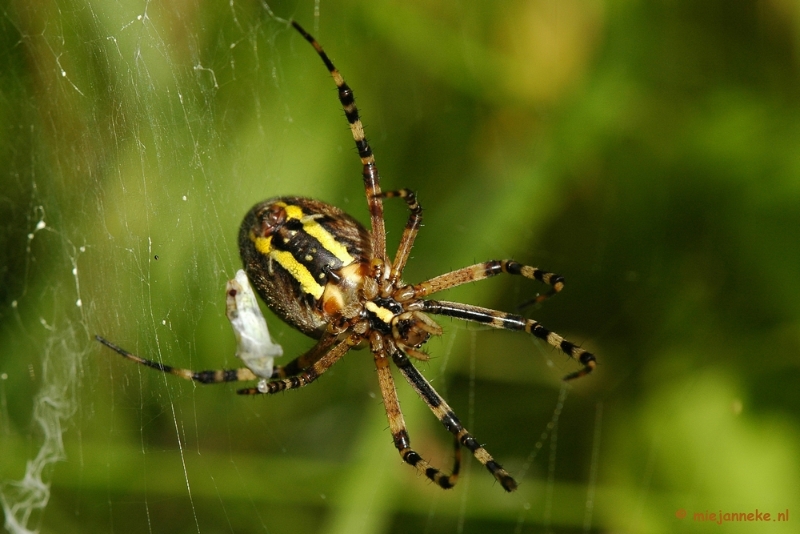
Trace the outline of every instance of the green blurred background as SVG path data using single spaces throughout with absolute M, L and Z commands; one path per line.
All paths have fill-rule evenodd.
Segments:
M 635 1 L 383 2 L 142 2 L 10 1 L 0 17 L 0 492 L 7 522 L 42 532 L 388 532 L 796 532 L 800 515 L 800 275 L 800 5 L 792 0 L 639 2 Z M 519 492 L 508 496 L 472 458 L 457 488 L 443 493 L 402 463 L 392 445 L 369 352 L 353 352 L 310 388 L 269 398 L 239 398 L 230 385 L 203 388 L 123 361 L 91 339 L 96 332 L 143 356 L 196 370 L 235 366 L 233 335 L 224 314 L 224 284 L 240 266 L 235 238 L 241 218 L 253 203 L 274 195 L 297 194 L 328 200 L 367 222 L 359 164 L 332 82 L 313 50 L 278 17 L 295 18 L 317 36 L 355 91 L 386 189 L 413 187 L 427 211 L 406 277 L 412 283 L 476 261 L 509 257 L 564 274 L 565 292 L 525 313 L 599 355 L 597 372 L 564 388 L 559 377 L 577 369 L 573 361 L 522 334 L 491 331 L 444 319 L 445 335 L 427 344 L 432 360 L 419 366 L 481 442 L 521 483 Z M 425 457 L 445 468 L 453 456 L 447 433 L 404 383 L 399 388 L 413 444 Z M 496 279 L 451 291 L 444 297 L 511 311 L 543 289 L 528 280 Z M 709 524 L 694 520 L 695 512 L 751 512 L 789 512 L 789 522 Z M 306 349 L 311 341 L 268 316 L 273 334 L 290 356 Z M 401 202 L 386 205 L 390 245 L 396 243 L 407 213 Z

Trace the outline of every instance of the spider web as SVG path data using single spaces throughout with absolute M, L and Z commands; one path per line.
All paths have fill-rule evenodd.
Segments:
M 0 496 L 8 532 L 129 531 L 335 532 L 476 531 L 495 527 L 508 532 L 569 528 L 591 531 L 602 421 L 586 398 L 571 405 L 559 377 L 574 369 L 559 355 L 523 335 L 477 329 L 445 321 L 446 336 L 429 344 L 432 360 L 421 369 L 489 449 L 522 483 L 519 493 L 506 496 L 474 459 L 467 459 L 459 489 L 444 493 L 415 477 L 393 449 L 368 353 L 352 352 L 313 387 L 271 399 L 240 399 L 226 386 L 202 388 L 119 360 L 92 340 L 98 333 L 132 352 L 165 363 L 199 370 L 236 366 L 234 339 L 225 316 L 224 286 L 239 267 L 236 234 L 242 216 L 253 203 L 276 194 L 298 194 L 327 200 L 366 220 L 357 159 L 330 81 L 312 50 L 274 13 L 306 21 L 355 89 L 387 188 L 417 188 L 427 219 L 406 275 L 414 281 L 483 259 L 509 257 L 532 263 L 565 262 L 558 253 L 527 254 L 558 206 L 555 173 L 537 163 L 547 152 L 542 111 L 528 111 L 534 125 L 505 138 L 519 120 L 499 102 L 509 98 L 516 106 L 549 109 L 585 67 L 594 36 L 576 29 L 597 24 L 598 12 L 578 13 L 539 6 L 524 17 L 559 20 L 577 48 L 559 59 L 557 38 L 539 45 L 531 70 L 572 60 L 547 83 L 523 75 L 515 82 L 503 81 L 504 71 L 520 72 L 519 44 L 480 37 L 517 16 L 512 11 L 490 19 L 478 5 L 441 29 L 434 14 L 400 7 L 391 14 L 365 3 L 356 8 L 334 3 L 264 4 L 233 1 L 217 5 L 65 1 L 33 7 L 15 1 L 2 11 L 2 83 L 5 183 L 0 199 L 3 239 L 2 335 L 5 356 L 0 364 L 0 428 L 3 451 Z M 413 445 L 436 465 L 447 468 L 452 457 L 446 433 L 408 387 L 398 386 Z M 513 279 L 462 288 L 444 298 L 510 309 L 542 289 Z M 272 332 L 289 356 L 307 349 L 309 341 L 268 315 Z M 395 243 L 405 218 L 404 206 L 388 204 L 389 243 Z M 552 320 L 565 326 L 566 302 L 554 302 Z
M 800 510 L 800 398 L 797 394 L 800 315 L 798 153 L 800 142 L 800 7 L 786 0 L 731 2 L 596 2 L 583 0 L 380 2 L 147 2 L 11 0 L 0 7 L 0 169 L 0 496 L 6 529 L 13 532 L 640 532 L 707 531 L 696 513 Z M 157 361 L 200 370 L 236 366 L 235 341 L 225 316 L 224 286 L 239 267 L 235 230 L 251 204 L 273 195 L 296 194 L 322 199 L 366 220 L 358 161 L 329 77 L 308 45 L 282 19 L 296 17 L 318 37 L 355 90 L 386 188 L 411 187 L 425 209 L 425 222 L 406 274 L 413 282 L 479 261 L 508 257 L 562 273 L 568 280 L 565 292 L 525 313 L 599 355 L 598 373 L 564 390 L 558 378 L 576 368 L 562 356 L 520 333 L 490 331 L 442 320 L 446 335 L 427 344 L 432 360 L 419 366 L 480 442 L 520 481 L 519 491 L 507 496 L 475 461 L 467 461 L 457 489 L 442 493 L 401 463 L 391 443 L 369 354 L 353 351 L 312 387 L 267 399 L 239 399 L 228 386 L 201 387 L 123 361 L 93 341 L 95 334 Z M 398 385 L 413 446 L 436 466 L 449 466 L 453 456 L 446 432 L 407 386 Z M 512 311 L 539 291 L 530 281 L 507 278 L 462 287 L 442 297 Z M 310 341 L 267 316 L 272 332 L 288 355 L 301 353 Z M 396 243 L 406 215 L 404 206 L 387 203 L 388 241 Z M 761 528 L 771 533 L 797 531 L 792 519 Z M 760 526 L 745 522 L 722 526 L 725 532 L 753 532 Z

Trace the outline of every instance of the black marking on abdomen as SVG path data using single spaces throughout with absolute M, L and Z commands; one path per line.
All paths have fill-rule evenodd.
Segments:
M 272 247 L 276 250 L 289 252 L 295 260 L 308 269 L 314 279 L 318 284 L 323 285 L 327 282 L 326 270 L 337 270 L 345 265 L 331 252 L 322 245 L 319 240 L 309 234 L 303 229 L 301 224 L 297 225 L 287 224 L 272 240 Z

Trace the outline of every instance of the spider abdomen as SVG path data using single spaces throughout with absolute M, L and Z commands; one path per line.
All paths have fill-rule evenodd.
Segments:
M 360 223 L 335 206 L 312 199 L 300 197 L 275 197 L 255 205 L 246 215 L 240 228 L 239 239 L 240 252 L 245 269 L 256 290 L 269 308 L 290 325 L 312 337 L 318 338 L 335 319 L 355 314 L 360 306 L 360 289 L 369 270 L 369 259 L 372 254 L 370 235 Z

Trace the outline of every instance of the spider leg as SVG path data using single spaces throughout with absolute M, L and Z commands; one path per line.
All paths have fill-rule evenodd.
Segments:
M 521 264 L 513 260 L 492 260 L 466 267 L 440 275 L 427 281 L 412 286 L 415 298 L 421 298 L 434 293 L 471 282 L 483 280 L 503 273 L 514 275 L 520 275 L 527 278 L 537 280 L 552 287 L 550 291 L 527 302 L 523 306 L 544 300 L 562 290 L 564 285 L 564 278 L 557 274 L 549 272 L 530 266 Z
M 131 353 L 100 336 L 96 335 L 96 340 L 116 352 L 124 358 L 159 371 L 203 384 L 213 384 L 242 381 L 253 381 L 262 379 L 248 368 L 226 369 L 197 371 L 174 367 L 140 357 Z M 284 378 L 298 374 L 318 361 L 336 340 L 336 336 L 325 336 L 311 349 L 283 366 L 275 366 L 273 371 L 272 378 Z
M 458 443 L 464 446 L 472 452 L 476 459 L 484 465 L 506 491 L 510 492 L 517 489 L 517 483 L 510 475 L 462 425 L 456 415 L 445 401 L 411 363 L 407 356 L 399 350 L 392 355 L 393 360 L 409 383 L 445 427 L 449 431 L 454 435 Z
M 336 341 L 337 337 L 333 335 L 325 335 L 321 340 L 310 349 L 293 360 L 282 366 L 276 364 L 273 369 L 272 379 L 285 378 L 297 375 L 317 362 L 331 347 Z
M 422 208 L 417 201 L 415 193 L 408 189 L 404 188 L 396 191 L 390 191 L 384 192 L 380 195 L 385 198 L 402 198 L 406 203 L 410 212 L 408 219 L 401 238 L 397 253 L 394 259 L 389 280 L 394 285 L 400 277 L 404 269 L 420 227 L 422 219 Z
M 387 260 L 382 198 L 380 184 L 380 178 L 372 150 L 366 138 L 355 102 L 354 94 L 316 39 L 306 32 L 296 21 L 292 21 L 292 25 L 315 49 L 333 78 L 338 90 L 338 95 L 350 127 L 363 167 L 363 178 L 371 221 L 373 252 L 377 258 L 385 262 Z
M 425 476 L 441 488 L 446 489 L 453 488 L 457 481 L 460 469 L 461 454 L 459 441 L 454 439 L 455 457 L 452 473 L 448 475 L 433 466 L 422 458 L 410 445 L 410 440 L 400 406 L 394 381 L 391 371 L 389 360 L 384 352 L 375 352 L 374 354 L 380 387 L 394 443 L 403 461 L 414 467 L 418 473 Z
M 330 368 L 361 339 L 357 336 L 351 336 L 340 340 L 328 350 L 322 353 L 320 357 L 309 366 L 296 375 L 261 383 L 256 387 L 240 389 L 236 392 L 241 395 L 250 395 L 271 394 L 290 389 L 296 389 L 309 385 Z
M 246 381 L 251 381 L 260 379 L 249 368 L 225 369 L 216 370 L 194 371 L 187 369 L 172 367 L 155 361 L 142 358 L 127 351 L 96 334 L 95 339 L 112 350 L 116 352 L 124 358 L 165 373 L 174 375 L 187 380 L 192 380 L 204 384 L 214 384 L 227 382 Z
M 596 366 L 596 359 L 594 355 L 546 328 L 536 321 L 522 316 L 467 304 L 443 301 L 428 300 L 423 302 L 423 311 L 431 314 L 442 315 L 464 320 L 485 324 L 494 328 L 519 331 L 524 331 L 546 342 L 577 361 L 583 365 L 582 369 L 564 377 L 565 381 L 576 379 L 592 372 Z

